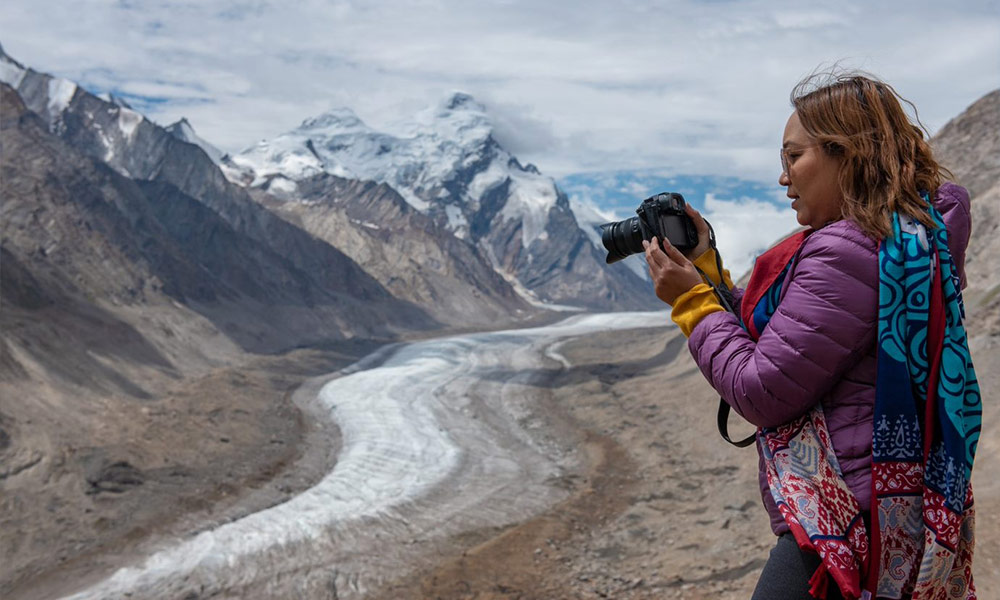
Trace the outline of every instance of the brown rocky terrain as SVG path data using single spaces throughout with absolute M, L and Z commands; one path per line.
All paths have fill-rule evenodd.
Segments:
M 995 90 L 971 105 L 965 112 L 948 123 L 932 140 L 937 158 L 953 172 L 957 181 L 968 188 L 972 196 L 973 229 L 966 263 L 968 286 L 964 292 L 971 349 L 982 392 L 984 415 L 973 480 L 977 503 L 977 543 L 976 576 L 979 582 L 980 598 L 1000 597 L 1000 418 L 997 401 L 1000 396 L 1000 308 L 1000 224 L 1000 90 Z
M 66 392 L 54 386 L 43 390 L 3 386 L 2 393 L 29 396 L 55 412 L 76 412 L 75 420 L 56 419 L 32 406 L 5 406 L 3 427 L 15 445 L 2 450 L 0 517 L 2 561 L 0 596 L 7 598 L 40 598 L 53 596 L 89 578 L 100 577 L 135 558 L 149 543 L 167 536 L 188 535 L 248 511 L 263 509 L 307 487 L 332 463 L 337 432 L 320 429 L 291 402 L 291 393 L 309 374 L 333 370 L 357 358 L 366 348 L 362 346 L 338 352 L 295 352 L 279 359 L 262 359 L 239 367 L 217 367 L 204 375 L 161 387 L 150 387 L 156 399 L 144 402 L 114 394 L 99 396 L 80 388 L 71 405 Z M 288 468 L 301 463 L 304 453 L 315 457 L 316 471 Z M 105 416 L 110 409 L 116 412 L 115 419 Z
M 932 141 L 938 160 L 952 171 L 957 182 L 968 188 L 973 199 L 972 211 L 973 231 L 968 250 L 967 267 L 968 287 L 964 292 L 965 301 L 970 314 L 970 333 L 985 347 L 994 347 L 1000 338 L 1000 270 L 996 264 L 1000 253 L 1000 90 L 995 90 L 974 103 L 960 116 L 945 125 Z

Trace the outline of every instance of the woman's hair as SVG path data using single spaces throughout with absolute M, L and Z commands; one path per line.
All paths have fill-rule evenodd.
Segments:
M 894 212 L 909 216 L 931 228 L 934 223 L 926 210 L 927 203 L 920 194 L 925 193 L 932 199 L 945 175 L 952 175 L 935 161 L 912 103 L 900 97 L 891 86 L 866 73 L 833 71 L 813 74 L 801 81 L 792 91 L 791 101 L 805 130 L 816 140 L 827 154 L 842 159 L 839 181 L 844 200 L 842 215 L 856 222 L 866 234 L 878 240 L 892 235 L 891 216 Z M 903 101 L 912 108 L 917 125 L 910 120 L 902 106 Z

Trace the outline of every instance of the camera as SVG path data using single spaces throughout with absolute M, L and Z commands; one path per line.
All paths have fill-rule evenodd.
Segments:
M 617 222 L 602 225 L 602 242 L 608 253 L 605 263 L 610 264 L 619 261 L 632 254 L 643 252 L 642 241 L 656 237 L 660 240 L 666 239 L 682 252 L 694 248 L 698 242 L 698 234 L 693 222 L 685 211 L 685 202 L 683 196 L 677 193 L 659 193 L 644 200 L 636 210 L 637 216 Z

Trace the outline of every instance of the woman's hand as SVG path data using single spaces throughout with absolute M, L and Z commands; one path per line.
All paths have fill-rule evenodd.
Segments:
M 706 252 L 710 247 L 710 231 L 707 223 L 697 210 L 694 209 L 690 204 L 686 204 L 685 209 L 688 216 L 692 220 L 697 232 L 698 238 L 698 244 L 692 249 L 684 253 L 687 258 L 693 261 Z
M 660 247 L 657 238 L 653 237 L 650 241 L 643 241 L 646 259 L 656 295 L 667 304 L 673 305 L 676 298 L 703 281 L 691 261 L 665 239 L 663 243 L 664 251 Z

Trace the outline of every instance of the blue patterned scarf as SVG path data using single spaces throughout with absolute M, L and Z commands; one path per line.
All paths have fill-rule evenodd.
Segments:
M 880 560 L 877 576 L 872 570 L 866 588 L 878 598 L 958 598 L 975 598 L 971 569 L 974 515 L 970 478 L 981 425 L 981 395 L 968 348 L 958 274 L 952 262 L 943 221 L 937 210 L 929 209 L 936 227 L 931 231 L 908 217 L 893 216 L 893 236 L 884 240 L 879 249 L 880 284 L 878 326 L 878 361 L 873 441 L 873 553 Z
M 974 514 L 970 478 L 981 418 L 981 401 L 962 322 L 964 316 L 958 279 L 947 244 L 947 233 L 940 215 L 933 208 L 929 211 L 937 227 L 931 232 L 906 217 L 893 216 L 893 233 L 879 247 L 879 278 L 878 364 L 873 428 L 872 535 L 870 540 L 861 518 L 861 508 L 843 480 L 820 405 L 793 422 L 780 427 L 760 429 L 759 438 L 771 494 L 801 548 L 819 553 L 823 562 L 810 582 L 813 596 L 824 599 L 830 577 L 846 598 L 925 599 L 969 600 L 976 599 L 971 571 Z M 765 291 L 743 308 L 744 324 L 753 337 L 766 326 L 777 307 L 788 265 L 773 269 Z

